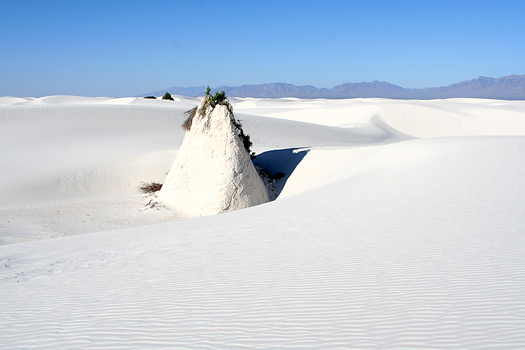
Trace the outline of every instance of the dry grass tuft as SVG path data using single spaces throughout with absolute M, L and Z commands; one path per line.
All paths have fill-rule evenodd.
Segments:
M 193 119 L 197 113 L 197 107 L 195 107 L 185 112 L 184 115 L 187 117 L 182 125 L 183 129 L 187 130 L 188 131 L 190 130 L 192 125 Z
M 151 183 L 143 182 L 139 188 L 141 193 L 147 194 L 154 193 L 161 190 L 163 184 L 157 183 Z

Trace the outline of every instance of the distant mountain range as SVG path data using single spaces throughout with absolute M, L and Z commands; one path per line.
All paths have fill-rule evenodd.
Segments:
M 350 83 L 338 85 L 332 88 L 317 88 L 311 85 L 297 86 L 292 84 L 280 83 L 234 86 L 236 87 L 222 86 L 215 87 L 211 91 L 226 91 L 227 96 L 238 97 L 279 98 L 284 97 L 337 99 L 348 98 L 365 98 L 370 97 L 400 99 L 428 99 L 451 98 L 486 98 L 510 100 L 525 99 L 525 75 L 513 75 L 497 78 L 481 77 L 443 87 L 423 88 L 415 89 L 405 88 L 386 82 L 376 81 L 372 82 Z M 158 96 L 162 95 L 166 92 L 178 95 L 197 97 L 205 95 L 206 86 L 184 88 L 180 87 L 173 87 L 148 94 Z

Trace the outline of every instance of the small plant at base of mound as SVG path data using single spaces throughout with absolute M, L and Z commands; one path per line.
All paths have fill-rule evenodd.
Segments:
M 167 92 L 163 95 L 162 99 L 165 100 L 169 100 L 174 101 L 174 100 L 170 93 L 168 92 Z
M 165 209 L 169 209 L 163 205 L 162 202 L 158 201 L 156 193 L 161 190 L 163 184 L 159 183 L 152 182 L 150 183 L 146 182 L 142 182 L 139 188 L 140 192 L 146 196 L 143 198 L 149 198 L 149 202 L 144 205 L 144 210 L 154 209 L 158 210 Z
M 257 167 L 257 171 L 258 171 L 261 177 L 266 178 L 270 181 L 276 181 L 284 177 L 286 175 L 282 172 L 273 172 L 268 169 L 269 168 L 264 169 L 264 168 Z
M 156 97 L 154 96 L 145 96 L 144 99 L 156 99 Z
M 257 165 L 255 165 L 256 170 L 263 181 L 269 193 L 271 200 L 275 200 L 279 194 L 275 192 L 277 187 L 279 186 L 278 183 L 279 180 L 285 177 L 285 174 L 282 172 L 273 172 L 267 168 L 263 168 Z
M 204 117 L 209 106 L 213 110 L 218 105 L 222 105 L 226 106 L 230 114 L 231 121 L 235 128 L 237 134 L 242 142 L 245 149 L 252 160 L 255 158 L 255 153 L 251 151 L 252 142 L 249 135 L 244 133 L 242 126 L 241 121 L 236 118 L 233 112 L 233 108 L 227 97 L 225 91 L 217 92 L 212 97 L 210 87 L 208 86 L 206 91 L 205 102 L 199 111 L 197 106 L 189 110 L 184 113 L 186 118 L 182 126 L 186 131 L 190 130 L 193 122 L 193 118 L 198 114 L 200 117 Z
M 151 194 L 161 190 L 163 184 L 157 183 L 152 182 L 152 183 L 143 182 L 139 188 L 140 192 L 144 194 Z

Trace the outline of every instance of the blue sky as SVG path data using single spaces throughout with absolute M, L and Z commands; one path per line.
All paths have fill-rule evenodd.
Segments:
M 56 94 L 68 94 L 92 96 L 132 96 L 173 86 L 234 85 L 277 82 L 328 87 L 344 83 L 380 80 L 411 88 L 440 86 L 481 76 L 499 77 L 512 74 L 525 74 L 525 1 L 446 1 L 365 1 L 205 1 L 70 1 L 1 1 L 0 96 L 40 96 Z

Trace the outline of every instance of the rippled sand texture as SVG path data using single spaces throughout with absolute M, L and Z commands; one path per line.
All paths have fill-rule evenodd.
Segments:
M 3 203 L 0 223 L 15 233 L 19 243 L 0 245 L 0 349 L 154 349 L 340 349 L 345 348 L 410 349 L 517 349 L 525 347 L 525 234 L 525 177 L 525 131 L 525 102 L 485 100 L 400 101 L 373 99 L 332 101 L 285 99 L 238 99 L 236 108 L 259 153 L 290 147 L 302 155 L 275 201 L 251 208 L 208 217 L 184 219 L 167 209 L 152 213 L 142 210 L 140 197 L 124 202 L 115 199 L 133 195 L 132 184 L 101 193 L 114 201 L 105 206 L 100 193 L 68 182 L 73 199 L 61 198 L 64 193 L 47 187 L 48 199 L 36 199 L 28 192 L 23 205 L 32 213 L 15 224 L 15 204 Z M 84 234 L 35 240 L 30 227 L 49 217 L 51 205 L 70 203 L 79 208 L 94 201 L 101 204 L 89 207 L 95 218 L 84 224 Z M 129 169 L 130 178 L 139 178 L 131 164 L 140 165 L 142 152 L 113 146 L 112 155 Z M 121 230 L 104 230 L 97 217 L 119 226 L 119 219 L 109 220 L 119 209 L 129 225 Z M 106 154 L 78 147 L 87 153 L 85 170 L 107 161 Z M 48 220 L 48 227 L 67 230 L 78 216 L 72 214 Z M 169 141 L 165 129 L 152 126 L 150 131 L 176 150 L 183 134 Z M 4 157 L 21 155 L 30 141 L 19 136 Z M 136 117 L 150 126 L 157 107 L 136 102 L 147 114 Z M 174 152 L 167 152 L 150 167 L 161 178 L 164 165 Z M 59 177 L 80 170 L 74 162 L 55 169 Z M 171 106 L 178 127 L 186 99 Z M 2 107 L 3 121 L 15 127 L 18 119 L 9 118 L 10 105 Z M 120 183 L 119 175 L 97 177 L 99 189 L 105 181 Z M 60 153 L 58 146 L 39 156 L 75 156 Z M 95 113 L 101 101 L 94 101 L 91 107 L 72 105 L 71 110 L 89 108 Z M 42 226 L 38 238 L 55 237 Z M 151 144 L 145 151 L 155 155 L 162 148 Z M 32 123 L 43 126 L 48 119 L 34 116 Z M 416 105 L 433 110 L 425 125 L 425 113 Z M 111 130 L 105 142 L 123 135 Z M 269 152 L 267 162 L 277 167 L 282 159 L 272 160 Z M 145 127 L 134 138 L 137 143 L 144 138 Z M 85 140 L 97 140 L 99 136 L 85 132 Z M 123 117 L 130 104 L 114 115 Z M 68 139 L 76 131 L 62 130 Z M 501 119 L 497 130 L 488 127 Z M 466 136 L 459 134 L 473 123 Z M 440 120 L 439 108 L 448 115 Z M 299 121 L 303 112 L 308 123 Z

